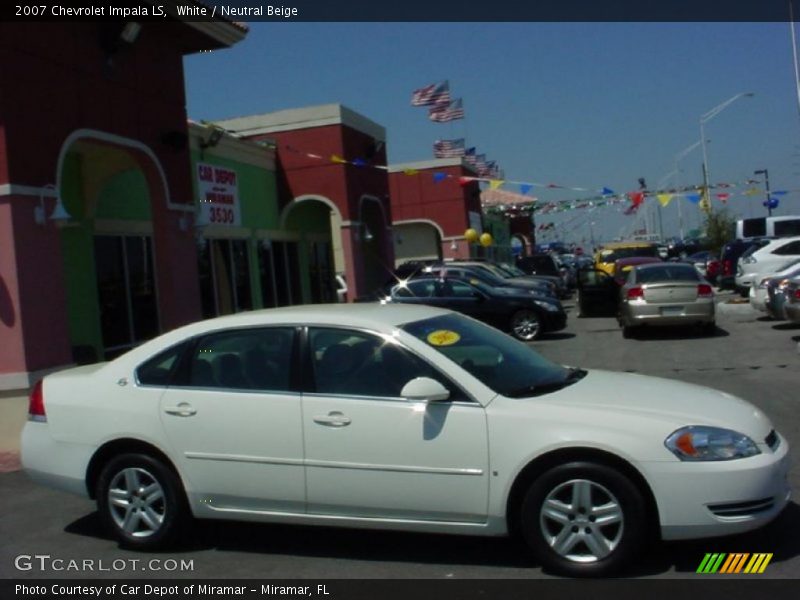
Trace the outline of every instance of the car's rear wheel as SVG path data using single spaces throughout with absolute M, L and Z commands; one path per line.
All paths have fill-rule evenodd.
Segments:
M 622 327 L 622 332 L 623 338 L 627 339 L 631 339 L 635 337 L 635 330 L 632 326 L 624 325 Z
M 115 457 L 108 462 L 101 472 L 97 482 L 96 495 L 99 513 L 106 527 L 125 547 L 144 550 L 156 549 L 174 541 L 188 516 L 188 509 L 182 487 L 176 474 L 159 460 L 144 454 L 124 454 Z
M 524 309 L 518 311 L 512 316 L 511 323 L 511 332 L 516 338 L 522 341 L 531 341 L 536 339 L 540 336 L 542 328 L 541 320 L 538 314 L 532 310 Z
M 525 539 L 536 555 L 543 567 L 555 573 L 570 576 L 603 576 L 616 572 L 630 560 L 640 548 L 646 536 L 646 507 L 641 492 L 631 480 L 613 468 L 593 462 L 574 462 L 552 468 L 533 482 L 523 501 L 520 521 Z

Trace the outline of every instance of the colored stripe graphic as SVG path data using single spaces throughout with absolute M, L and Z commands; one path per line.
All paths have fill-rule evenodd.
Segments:
M 757 573 L 759 574 L 764 572 L 774 553 L 757 553 L 753 554 L 752 558 L 745 569 L 743 573 Z
M 697 573 L 708 574 L 736 574 L 740 573 L 753 574 L 761 574 L 765 572 L 767 566 L 773 557 L 773 553 L 706 553 L 696 571 Z
M 719 567 L 726 555 L 725 553 L 707 553 L 696 572 L 699 573 L 716 573 Z
M 728 555 L 728 558 L 725 562 L 720 571 L 720 573 L 738 573 L 743 566 L 746 559 L 750 556 L 749 553 L 733 553 Z

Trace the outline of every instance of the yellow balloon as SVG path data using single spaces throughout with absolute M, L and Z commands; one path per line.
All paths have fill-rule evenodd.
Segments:
M 480 237 L 480 244 L 485 247 L 489 247 L 493 243 L 493 239 L 490 233 L 483 233 Z
M 472 243 L 478 241 L 478 232 L 474 229 L 470 228 L 465 231 L 464 236 L 467 242 Z

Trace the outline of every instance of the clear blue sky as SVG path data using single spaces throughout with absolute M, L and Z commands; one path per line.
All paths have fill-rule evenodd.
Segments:
M 431 143 L 438 138 L 462 137 L 501 165 L 507 179 L 627 192 L 638 188 L 637 179 L 643 176 L 651 189 L 674 168 L 675 155 L 700 139 L 699 116 L 740 92 L 754 92 L 756 96 L 736 101 L 705 126 L 711 179 L 716 182 L 743 182 L 757 169 L 768 168 L 772 190 L 799 190 L 782 198 L 777 214 L 800 214 L 800 127 L 789 24 L 785 23 L 660 24 L 656 23 L 474 23 L 456 24 L 420 23 L 251 23 L 248 38 L 231 49 L 188 57 L 185 63 L 189 117 L 207 120 L 338 102 L 387 127 L 389 163 L 432 159 Z M 539 222 L 557 221 L 574 238 L 587 237 L 591 220 L 596 239 L 609 239 L 631 229 L 635 218 L 621 215 L 614 207 L 587 212 L 578 210 L 539 218 Z M 448 78 L 453 96 L 463 98 L 467 119 L 446 125 L 428 122 L 425 109 L 409 106 L 411 90 Z M 680 184 L 702 183 L 700 148 L 681 161 Z M 763 215 L 762 197 L 733 197 L 728 203 L 734 213 L 749 216 Z M 666 235 L 677 233 L 677 199 L 662 213 Z M 542 202 L 582 196 L 561 190 L 533 190 Z M 697 208 L 683 200 L 685 228 L 699 223 Z

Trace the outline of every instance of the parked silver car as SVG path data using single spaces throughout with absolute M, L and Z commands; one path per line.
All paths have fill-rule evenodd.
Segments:
M 700 276 L 693 264 L 679 263 L 656 263 L 636 266 L 631 271 L 620 292 L 619 313 L 618 318 L 625 337 L 631 337 L 635 328 L 647 326 L 659 326 L 700 325 L 706 333 L 713 334 L 716 329 L 714 295 L 712 286 Z
M 786 286 L 784 290 L 785 301 L 784 308 L 787 319 L 794 322 L 800 322 L 800 278 L 793 278 Z

